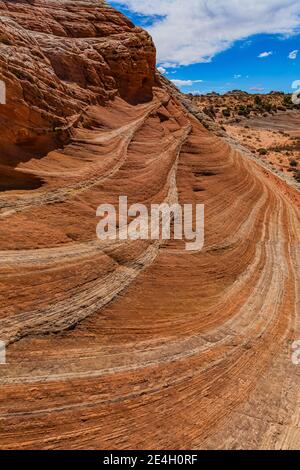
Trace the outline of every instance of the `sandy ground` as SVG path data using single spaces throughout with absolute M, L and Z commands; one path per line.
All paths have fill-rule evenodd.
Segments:
M 222 95 L 212 94 L 192 98 L 193 103 L 198 109 L 206 114 L 219 126 L 223 127 L 229 136 L 239 141 L 239 143 L 268 165 L 272 169 L 282 173 L 293 182 L 300 181 L 300 110 L 290 101 L 291 97 L 278 92 L 265 95 L 252 95 L 239 91 Z
M 276 169 L 292 177 L 293 177 L 298 168 L 300 170 L 300 152 L 297 148 L 296 140 L 288 135 L 288 134 L 272 130 L 254 128 L 245 128 L 238 125 L 225 125 L 226 132 L 231 136 L 239 140 L 242 145 L 252 151 L 256 156 L 272 165 Z M 293 166 L 290 164 L 297 161 L 297 166 Z

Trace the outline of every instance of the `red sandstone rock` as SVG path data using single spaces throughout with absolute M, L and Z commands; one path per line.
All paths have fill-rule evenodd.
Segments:
M 0 128 L 2 152 L 7 154 L 7 159 L 20 158 L 22 153 L 16 146 L 34 142 L 35 147 L 47 152 L 44 135 L 49 147 L 61 137 L 62 129 L 71 125 L 79 119 L 81 114 L 88 105 L 102 103 L 117 94 L 127 101 L 134 104 L 151 100 L 155 74 L 155 49 L 152 41 L 148 34 L 135 26 L 121 14 L 98 0 L 90 1 L 41 1 L 0 1 L 0 79 L 5 81 L 7 88 L 7 106 L 1 110 Z
M 108 6 L 93 1 L 0 1 L 1 21 L 0 49 L 1 75 L 8 82 L 8 105 L 0 108 L 0 339 L 7 341 L 7 365 L 0 366 L 0 449 L 101 449 L 282 448 L 300 448 L 298 417 L 300 372 L 291 362 L 291 343 L 300 337 L 299 306 L 299 194 L 271 173 L 203 127 L 197 118 L 202 118 L 164 79 L 153 90 L 155 53 L 150 37 Z M 205 203 L 205 247 L 200 253 L 181 252 L 181 242 L 99 242 L 95 235 L 97 206 L 103 202 L 117 204 L 119 195 L 127 194 L 130 202 Z M 67 138 L 56 127 L 73 126 Z

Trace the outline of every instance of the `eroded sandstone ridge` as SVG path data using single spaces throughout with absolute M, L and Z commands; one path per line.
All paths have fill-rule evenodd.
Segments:
M 1 15 L 0 47 L 1 77 L 8 83 L 8 104 L 0 107 L 1 182 L 0 203 L 0 340 L 7 342 L 7 365 L 0 365 L 0 447 L 21 449 L 228 448 L 299 448 L 300 367 L 291 362 L 292 342 L 300 338 L 299 305 L 299 193 L 204 127 L 166 82 L 154 76 L 155 52 L 150 37 L 101 1 L 46 1 L 0 1 Z M 180 242 L 140 241 L 98 242 L 95 235 L 97 206 L 103 202 L 117 204 L 119 195 L 128 195 L 129 201 L 149 205 L 154 202 L 205 203 L 205 248 L 199 253 L 183 253 Z
M 1 113 L 0 125 L 2 152 L 6 152 L 6 161 L 18 160 L 31 157 L 33 150 L 38 154 L 46 152 L 59 141 L 67 138 L 67 130 L 81 119 L 82 113 L 89 105 L 103 103 L 117 94 L 130 103 L 135 104 L 151 100 L 155 73 L 155 49 L 151 38 L 146 32 L 134 26 L 128 19 L 100 1 L 57 1 L 39 0 L 37 1 L 0 1 L 0 79 L 5 81 L 7 89 L 7 106 Z M 30 149 L 24 153 L 24 144 Z

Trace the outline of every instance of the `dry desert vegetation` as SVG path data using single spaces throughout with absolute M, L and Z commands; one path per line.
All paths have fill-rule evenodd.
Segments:
M 227 134 L 240 142 L 243 146 L 251 151 L 258 158 L 266 162 L 274 169 L 284 174 L 292 180 L 300 183 L 300 105 L 293 104 L 292 95 L 281 92 L 272 92 L 268 94 L 250 94 L 239 90 L 235 90 L 222 95 L 212 93 L 201 96 L 188 96 L 196 106 L 212 120 L 219 124 Z

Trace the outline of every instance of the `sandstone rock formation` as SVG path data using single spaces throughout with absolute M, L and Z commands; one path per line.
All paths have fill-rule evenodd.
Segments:
M 103 103 L 117 94 L 127 101 L 135 104 L 152 99 L 152 91 L 155 75 L 155 49 L 151 38 L 147 33 L 133 25 L 128 19 L 100 1 L 39 1 L 0 1 L 0 80 L 5 81 L 7 89 L 7 106 L 2 110 L 0 127 L 2 151 L 1 161 L 10 165 L 46 153 L 68 137 L 68 129 L 80 120 L 83 112 L 90 105 Z
M 155 53 L 150 37 L 108 6 L 92 1 L 65 2 L 47 1 L 1 1 L 1 75 L 8 83 L 8 105 L 0 107 L 1 183 L 0 208 L 0 340 L 7 342 L 7 365 L 0 365 L 0 445 L 1 449 L 250 448 L 297 448 L 300 444 L 298 412 L 300 369 L 291 363 L 292 342 L 300 338 L 299 305 L 299 193 L 204 127 L 191 113 L 171 87 L 158 78 L 155 85 Z M 131 202 L 206 203 L 205 248 L 199 253 L 182 252 L 181 242 L 141 241 L 100 242 L 96 238 L 96 209 L 101 202 L 117 204 L 119 195 L 126 194 Z

